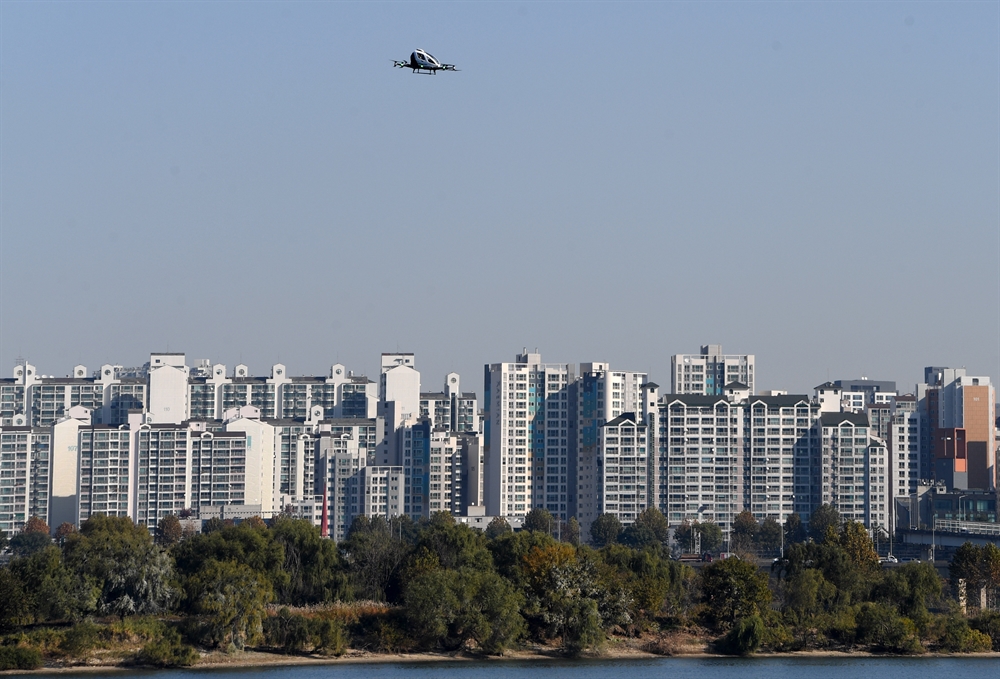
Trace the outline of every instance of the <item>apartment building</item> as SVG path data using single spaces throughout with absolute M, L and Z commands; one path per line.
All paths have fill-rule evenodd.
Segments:
M 642 511 L 650 506 L 649 488 L 647 476 L 648 468 L 647 428 L 632 411 L 615 418 L 601 426 L 598 441 L 598 458 L 597 463 L 599 478 L 596 499 L 599 510 L 598 514 L 607 513 L 616 516 L 623 525 L 631 525 Z
M 671 360 L 671 389 L 673 394 L 698 394 L 711 396 L 723 394 L 725 386 L 732 382 L 739 382 L 747 386 L 751 394 L 755 394 L 754 355 L 727 355 L 723 354 L 721 345 L 702 345 L 699 354 L 675 354 Z
M 586 535 L 592 522 L 602 513 L 602 490 L 605 473 L 600 461 L 602 427 L 627 413 L 632 413 L 634 421 L 643 422 L 643 387 L 647 382 L 647 373 L 611 370 L 609 363 L 580 363 L 579 377 L 568 385 L 569 402 L 553 398 L 548 398 L 545 417 L 560 422 L 560 432 L 564 418 L 570 432 L 576 431 L 575 449 L 571 446 L 566 467 L 552 459 L 547 460 L 552 477 L 566 473 L 569 481 L 568 515 L 578 518 L 582 533 Z M 640 492 L 644 502 L 649 502 L 649 487 Z M 630 511 L 624 513 L 626 526 L 632 521 Z M 644 469 L 641 474 L 648 485 L 649 469 Z
M 536 507 L 544 508 L 561 518 L 568 518 L 572 480 L 569 473 L 570 461 L 575 454 L 576 434 L 569 386 L 575 381 L 574 367 L 569 364 L 542 363 L 540 354 L 523 352 L 511 363 L 498 363 L 485 366 L 484 403 L 484 457 L 486 465 L 484 495 L 487 515 L 523 516 Z
M 128 425 L 116 426 L 97 424 L 79 426 L 78 435 L 78 472 L 76 493 L 77 499 L 77 515 L 73 523 L 78 525 L 86 520 L 93 514 L 102 514 L 114 517 L 125 517 L 131 515 L 134 488 L 133 483 L 135 471 L 132 465 L 132 432 Z

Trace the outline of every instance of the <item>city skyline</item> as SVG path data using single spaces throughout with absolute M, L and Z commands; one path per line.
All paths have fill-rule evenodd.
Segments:
M 65 374 L 77 363 L 144 362 L 144 352 L 172 350 L 262 372 L 279 361 L 295 374 L 323 373 L 332 362 L 375 376 L 379 351 L 414 351 L 428 376 L 458 372 L 476 384 L 484 365 L 526 348 L 557 362 L 605 361 L 669 385 L 670 356 L 716 342 L 730 352 L 755 354 L 761 371 L 756 388 L 805 393 L 828 379 L 868 377 L 913 387 L 925 365 L 946 365 L 1000 378 L 1000 167 L 1000 44 L 997 3 L 79 3 L 3 3 L 0 30 L 0 371 L 23 355 L 48 374 Z M 463 70 L 437 78 L 416 77 L 391 65 L 418 46 Z

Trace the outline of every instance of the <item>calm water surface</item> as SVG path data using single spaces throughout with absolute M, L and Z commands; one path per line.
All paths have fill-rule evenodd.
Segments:
M 888 679 L 1000 679 L 1000 660 L 992 658 L 790 658 L 748 659 L 694 659 L 665 658 L 642 660 L 520 661 L 350 664 L 327 666 L 152 671 L 47 675 L 38 672 L 23 676 L 48 676 L 120 679 L 125 676 L 136 676 L 142 679 L 190 679 L 197 677 L 224 679 L 567 679 Z

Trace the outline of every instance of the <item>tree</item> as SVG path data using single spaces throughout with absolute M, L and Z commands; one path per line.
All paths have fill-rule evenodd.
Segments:
M 797 513 L 792 513 L 786 519 L 784 528 L 785 534 L 784 538 L 786 545 L 796 544 L 805 541 L 807 537 L 807 530 L 800 517 Z
M 334 542 L 321 537 L 319 528 L 307 520 L 281 515 L 274 523 L 270 531 L 271 542 L 282 547 L 284 559 L 282 567 L 287 577 L 280 580 L 276 585 L 278 599 L 283 603 L 302 605 L 334 601 L 338 599 L 344 600 L 350 598 L 350 588 L 345 569 Z
M 169 547 L 180 542 L 183 536 L 183 530 L 180 521 L 176 515 L 171 514 L 161 518 L 157 526 L 156 535 L 156 540 L 158 544 L 164 547 Z
M 90 578 L 83 577 L 67 567 L 61 549 L 51 544 L 28 556 L 15 559 L 9 564 L 9 569 L 23 585 L 26 593 L 28 615 L 35 622 L 66 620 L 77 620 L 96 611 L 100 590 Z
M 543 532 L 551 534 L 552 530 L 555 525 L 555 521 L 551 513 L 547 510 L 540 507 L 536 507 L 527 513 L 523 521 L 522 526 L 524 530 L 536 532 Z
M 362 515 L 356 517 L 350 528 L 346 539 L 339 544 L 344 561 L 352 575 L 361 596 L 377 601 L 393 600 L 397 595 L 396 590 L 390 590 L 390 585 L 397 577 L 400 569 L 411 550 L 410 545 L 394 535 L 395 531 L 383 517 L 377 516 L 370 519 Z
M 715 552 L 722 546 L 723 540 L 723 534 L 720 526 L 713 522 L 703 522 L 696 525 L 696 529 L 701 536 L 701 547 L 704 552 Z
M 60 546 L 64 545 L 67 537 L 78 532 L 75 524 L 68 522 L 62 522 L 56 529 L 54 538 Z
M 25 523 L 21 532 L 29 534 L 32 533 L 41 533 L 47 536 L 50 534 L 50 529 L 46 522 L 37 516 L 31 516 Z
M 826 538 L 829 528 L 839 529 L 841 521 L 839 513 L 832 505 L 824 503 L 811 514 L 809 522 L 809 535 L 815 542 L 823 542 Z
M 422 528 L 418 534 L 416 549 L 418 553 L 424 550 L 435 555 L 441 567 L 449 569 L 457 569 L 467 567 L 483 570 L 492 568 L 492 557 L 487 548 L 484 534 L 464 524 L 457 523 L 449 512 L 437 512 Z
M 761 522 L 755 537 L 755 542 L 758 548 L 765 551 L 773 552 L 781 548 L 782 530 L 781 526 L 774 517 L 769 516 Z
M 258 643 L 262 637 L 264 620 L 273 592 L 265 577 L 243 564 L 229 561 L 222 562 L 211 560 L 189 581 L 189 595 L 196 604 L 196 610 L 208 616 L 207 622 L 209 639 L 216 647 L 228 649 L 243 650 L 246 646 Z
M 26 591 L 24 585 L 12 569 L 8 568 L 0 568 L 0 599 L 3 603 L 0 607 L 0 633 L 12 632 L 20 626 L 30 622 L 31 612 L 31 603 L 32 599 L 30 593 Z
M 702 599 L 708 606 L 706 612 L 709 622 L 718 628 L 727 629 L 738 619 L 756 615 L 762 615 L 766 610 L 772 596 L 768 586 L 768 576 L 757 569 L 756 565 L 738 558 L 730 558 L 710 564 L 701 570 L 701 585 Z
M 8 542 L 8 538 L 6 532 L 0 528 L 0 552 L 2 552 L 6 549 Z
M 98 610 L 103 613 L 124 617 L 130 615 L 159 613 L 166 609 L 175 597 L 175 592 L 169 584 L 173 577 L 173 567 L 170 558 L 155 544 L 145 527 L 135 525 L 128 517 L 109 517 L 97 514 L 85 521 L 79 533 L 68 535 L 66 542 L 67 564 L 81 576 L 91 578 L 100 591 Z
M 758 528 L 758 524 L 756 519 L 751 512 L 745 510 L 738 514 L 734 519 L 732 524 L 730 545 L 731 551 L 747 552 L 752 550 L 753 545 Z
M 46 529 L 46 532 L 35 531 L 25 532 L 23 531 L 10 539 L 10 549 L 14 556 L 19 557 L 23 557 L 28 556 L 44 549 L 53 543 Z
M 848 521 L 843 526 L 839 538 L 839 543 L 856 567 L 869 576 L 879 571 L 880 567 L 878 555 L 875 551 L 871 540 L 863 524 L 855 521 Z
M 509 646 L 524 632 L 525 624 L 520 612 L 523 596 L 505 579 L 493 572 L 464 568 L 460 570 L 433 570 L 422 573 L 408 583 L 404 596 L 404 607 L 411 629 L 416 630 L 424 647 L 440 646 L 448 650 L 454 650 L 470 639 L 474 640 L 484 652 L 492 654 L 500 653 Z
M 562 524 L 561 537 L 562 541 L 567 542 L 576 546 L 580 545 L 580 538 L 581 534 L 580 525 L 575 516 Z
M 648 507 L 639 514 L 633 524 L 626 528 L 622 535 L 622 542 L 630 546 L 640 548 L 648 545 L 665 544 L 669 539 L 669 526 L 667 520 L 659 510 L 654 507 Z
M 591 543 L 595 548 L 600 548 L 618 541 L 619 536 L 622 532 L 623 528 L 621 523 L 616 515 L 606 513 L 600 515 L 592 522 L 590 530 L 591 539 Z
M 513 531 L 508 523 L 501 515 L 493 518 L 485 530 L 485 535 L 488 540 L 492 540 L 504 534 Z

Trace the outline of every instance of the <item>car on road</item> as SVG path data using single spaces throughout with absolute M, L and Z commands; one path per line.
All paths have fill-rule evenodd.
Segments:
M 898 559 L 891 554 L 887 554 L 886 556 L 879 559 L 880 564 L 898 564 Z

